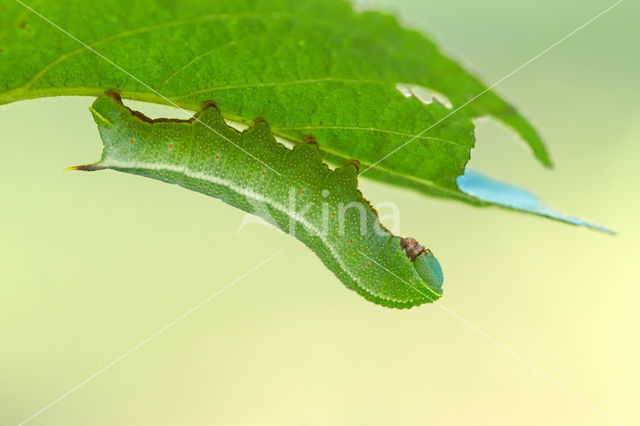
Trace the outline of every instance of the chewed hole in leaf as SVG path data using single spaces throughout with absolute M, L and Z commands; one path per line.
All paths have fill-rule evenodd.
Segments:
M 448 97 L 437 91 L 422 86 L 410 84 L 398 83 L 396 85 L 396 89 L 407 98 L 414 97 L 421 101 L 424 104 L 431 104 L 436 101 L 448 109 L 452 109 L 453 105 L 450 101 Z

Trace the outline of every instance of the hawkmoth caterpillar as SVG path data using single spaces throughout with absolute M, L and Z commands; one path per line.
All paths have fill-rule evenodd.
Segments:
M 331 170 L 323 161 L 313 138 L 290 149 L 276 141 L 266 121 L 258 120 L 247 130 L 240 132 L 229 126 L 213 103 L 208 103 L 190 120 L 159 119 L 153 120 L 124 106 L 117 91 L 109 91 L 96 100 L 90 108 L 103 142 L 101 159 L 93 164 L 74 167 L 70 169 L 90 171 L 109 169 L 143 176 L 174 184 L 218 198 L 231 205 L 267 219 L 283 231 L 293 235 L 314 251 L 328 268 L 349 288 L 371 301 L 387 307 L 406 308 L 437 300 L 441 295 L 443 278 L 440 265 L 432 253 L 413 239 L 394 236 L 380 223 L 376 212 L 357 188 L 357 167 L 353 164 Z

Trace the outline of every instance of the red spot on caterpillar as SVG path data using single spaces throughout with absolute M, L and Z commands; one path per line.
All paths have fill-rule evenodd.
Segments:
M 264 176 L 266 174 L 265 171 L 262 171 L 262 175 Z
M 366 267 L 369 268 L 370 266 L 370 264 L 367 264 Z
M 332 216 L 335 216 L 335 212 L 332 212 Z
M 169 149 L 173 149 L 173 143 L 170 143 L 169 145 Z
M 216 155 L 216 159 L 219 159 L 219 155 Z
M 132 139 L 130 140 L 130 144 L 133 144 L 135 141 L 136 140 Z
M 302 190 L 301 193 L 304 194 L 304 190 Z
M 349 243 L 352 244 L 353 242 L 353 240 L 350 240 Z

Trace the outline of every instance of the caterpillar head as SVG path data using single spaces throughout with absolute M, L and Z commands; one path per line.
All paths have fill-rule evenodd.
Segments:
M 434 290 L 438 291 L 442 288 L 443 280 L 443 275 L 441 267 L 438 261 L 430 250 L 419 244 L 418 241 L 413 238 L 402 238 L 400 242 L 401 248 L 405 250 L 407 256 L 413 263 L 415 269 L 418 274 L 425 283 Z

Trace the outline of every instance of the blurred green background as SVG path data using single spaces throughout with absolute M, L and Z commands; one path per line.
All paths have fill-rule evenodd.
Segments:
M 407 311 L 389 310 L 370 303 L 348 290 L 298 240 L 254 223 L 235 234 L 244 214 L 214 199 L 154 181 L 112 172 L 86 174 L 61 172 L 63 167 L 97 160 L 101 143 L 89 112 L 90 98 L 58 98 L 21 102 L 0 108 L 1 153 L 0 290 L 0 425 L 17 424 L 281 248 L 284 253 L 28 423 L 36 425 L 607 425 L 610 421 L 536 373 L 438 307 L 426 305 Z M 552 206 L 614 228 L 619 234 L 613 237 L 534 217 L 425 198 L 415 193 L 363 180 L 360 187 L 372 202 L 394 201 L 401 208 L 401 232 L 428 244 L 443 264 L 446 279 L 443 304 L 621 422 L 640 425 L 639 271 L 640 239 L 639 212 L 640 105 L 639 4 L 628 0 L 502 84 L 497 91 L 513 101 L 542 132 L 557 167 L 552 172 L 539 166 L 512 132 L 488 120 L 479 122 L 473 168 L 533 190 Z M 451 54 L 491 84 L 610 5 L 614 1 L 502 1 L 390 0 L 378 3 L 396 11 L 411 26 L 427 30 Z

